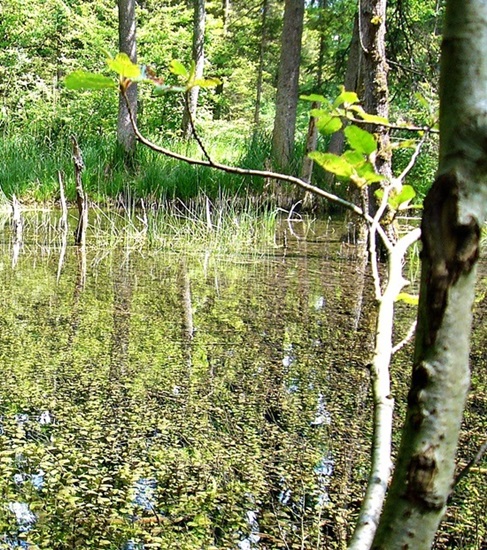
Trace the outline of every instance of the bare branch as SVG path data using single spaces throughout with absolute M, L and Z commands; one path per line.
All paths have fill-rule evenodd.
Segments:
M 394 354 L 407 344 L 413 337 L 415 333 L 416 329 L 417 322 L 415 320 L 411 325 L 405 337 L 397 344 L 392 348 L 392 354 Z
M 487 451 L 487 439 L 481 446 L 475 456 L 469 462 L 457 475 L 454 480 L 453 487 L 456 487 L 461 480 L 470 472 L 472 468 L 478 464 L 482 459 L 484 455 Z
M 352 211 L 364 219 L 369 223 L 373 223 L 373 218 L 366 212 L 356 205 L 331 193 L 312 185 L 297 177 L 291 175 L 265 170 L 247 169 L 231 166 L 210 160 L 197 159 L 180 154 L 158 145 L 145 138 L 141 133 L 133 116 L 124 91 L 122 90 L 123 95 L 127 104 L 129 115 L 137 140 L 150 149 L 156 152 L 183 162 L 194 165 L 204 166 L 220 170 L 227 173 L 236 174 L 246 176 L 251 176 L 274 179 L 293 184 L 306 191 L 322 197 L 327 200 L 340 205 Z M 380 225 L 377 230 L 386 248 L 390 248 L 391 244 L 389 239 Z
M 402 183 L 411 170 L 414 166 L 424 144 L 429 134 L 425 132 L 421 139 L 416 146 L 415 150 L 408 164 L 404 169 L 400 175 L 396 178 L 396 182 Z

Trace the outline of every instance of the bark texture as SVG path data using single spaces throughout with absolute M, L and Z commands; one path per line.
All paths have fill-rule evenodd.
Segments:
M 276 112 L 274 124 L 272 143 L 273 159 L 279 169 L 288 169 L 290 164 L 294 146 L 298 94 L 299 74 L 304 14 L 304 0 L 285 0 L 285 6 L 277 89 L 276 102 Z
M 385 48 L 386 18 L 386 0 L 361 0 L 359 18 L 359 34 L 363 57 L 363 68 L 364 90 L 363 105 L 366 112 L 388 118 L 389 112 L 389 98 L 387 77 L 388 73 L 388 67 Z M 379 147 L 376 162 L 376 170 L 390 180 L 392 175 L 391 168 L 391 154 L 388 128 L 381 126 L 367 129 L 374 132 L 378 140 Z
M 195 74 L 196 78 L 201 78 L 203 74 L 205 58 L 204 53 L 205 21 L 206 17 L 205 0 L 194 0 L 194 18 L 193 41 L 193 61 L 195 65 Z M 190 116 L 194 122 L 196 116 L 199 91 L 199 87 L 196 86 L 191 89 L 187 98 L 187 103 L 182 122 L 182 128 L 184 136 L 188 139 L 192 136 L 192 129 L 190 121 Z
M 136 31 L 135 0 L 118 0 L 119 30 L 119 51 L 128 55 L 132 62 L 137 63 L 136 42 Z M 135 151 L 136 142 L 135 135 L 130 119 L 127 106 L 122 94 L 120 93 L 117 132 L 117 141 L 122 150 L 126 155 L 126 160 L 130 161 Z M 128 103 L 135 119 L 137 115 L 137 84 L 131 84 L 126 93 Z
M 422 228 L 422 274 L 413 372 L 406 419 L 394 477 L 373 547 L 379 549 L 429 549 L 444 512 L 452 486 L 455 464 L 455 456 L 464 406 L 469 385 L 469 350 L 471 317 L 481 226 L 485 218 L 487 202 L 487 63 L 485 53 L 487 46 L 487 4 L 481 0 L 448 0 L 442 52 L 440 95 L 440 163 L 437 177 L 425 201 Z
M 267 37 L 267 19 L 269 7 L 269 0 L 263 0 L 262 6 L 261 23 L 261 38 L 259 54 L 259 60 L 256 87 L 256 96 L 254 112 L 254 131 L 257 132 L 260 124 L 260 114 L 262 94 L 263 80 L 264 64 L 268 38 Z
M 310 183 L 312 175 L 314 161 L 308 157 L 309 153 L 316 150 L 318 138 L 318 131 L 315 117 L 310 117 L 305 147 L 305 152 L 301 172 L 301 178 Z M 320 36 L 315 86 L 317 91 L 320 92 L 323 78 L 323 68 L 325 53 L 325 32 L 324 11 L 327 5 L 327 0 L 319 0 L 318 5 L 320 12 L 319 20 L 320 22 Z M 305 194 L 303 202 L 303 206 L 312 209 L 316 206 L 314 202 L 315 197 L 310 194 Z M 312 108 L 320 108 L 321 104 L 313 101 Z

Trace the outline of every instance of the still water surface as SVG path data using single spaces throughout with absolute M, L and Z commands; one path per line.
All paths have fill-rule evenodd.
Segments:
M 360 492 L 367 474 L 371 412 L 367 370 L 373 322 L 363 291 L 364 279 L 353 250 L 339 241 L 340 228 L 330 224 L 314 243 L 287 238 L 287 246 L 261 246 L 262 250 L 233 253 L 198 251 L 139 246 L 122 241 L 109 245 L 92 233 L 85 254 L 69 244 L 63 256 L 50 220 L 40 229 L 25 233 L 22 247 L 13 247 L 7 226 L 3 229 L 0 259 L 0 493 L 0 548 L 212 549 L 337 548 L 345 541 L 360 501 Z M 415 311 L 400 306 L 399 339 L 406 333 Z M 408 379 L 406 367 L 395 383 L 397 394 L 403 395 Z M 406 346 L 402 360 L 412 353 Z

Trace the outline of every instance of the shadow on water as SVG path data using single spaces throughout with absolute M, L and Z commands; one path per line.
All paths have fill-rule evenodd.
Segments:
M 128 246 L 122 241 L 109 244 L 92 233 L 84 253 L 56 237 L 56 223 L 48 212 L 25 224 L 22 247 L 14 248 L 7 226 L 1 234 L 0 263 L 0 446 L 0 489 L 5 506 L 0 507 L 0 548 L 212 549 L 343 548 L 358 509 L 368 466 L 371 409 L 367 371 L 373 326 L 363 265 L 354 248 L 340 242 L 340 226 L 329 224 L 278 229 L 275 246 L 263 246 L 259 253 L 235 253 L 181 252 L 165 247 Z M 403 308 L 398 331 L 409 325 L 414 312 Z M 395 389 L 404 396 L 408 372 L 406 368 Z

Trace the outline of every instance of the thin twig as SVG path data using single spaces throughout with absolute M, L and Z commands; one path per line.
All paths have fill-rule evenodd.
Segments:
M 432 127 L 434 125 L 426 126 L 409 126 L 394 124 L 387 122 L 383 122 L 369 121 L 351 116 L 347 116 L 347 120 L 354 122 L 361 125 L 368 125 L 379 126 L 387 128 L 391 130 L 405 131 L 418 132 L 424 132 L 427 134 L 439 134 L 439 130 Z
M 415 333 L 417 323 L 415 320 L 411 325 L 405 337 L 397 344 L 392 348 L 392 354 L 394 354 L 405 346 L 413 337 Z
M 454 480 L 453 487 L 456 487 L 461 480 L 470 472 L 470 470 L 480 462 L 487 451 L 487 439 L 480 447 L 478 451 L 474 457 L 470 461 L 457 475 Z
M 416 163 L 418 157 L 421 151 L 421 149 L 425 142 L 429 133 L 425 132 L 421 139 L 416 146 L 414 151 L 411 157 L 409 162 L 400 175 L 396 179 L 397 182 L 402 183 Z
M 204 156 L 213 167 L 213 162 L 210 156 L 200 138 L 197 132 L 195 127 L 193 117 L 189 106 L 188 93 L 190 92 L 185 92 L 184 99 L 185 107 L 191 129 L 192 134 L 201 150 Z

